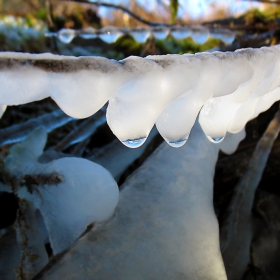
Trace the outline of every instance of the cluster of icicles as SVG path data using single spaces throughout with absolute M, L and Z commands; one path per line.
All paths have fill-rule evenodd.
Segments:
M 48 36 L 55 36 L 64 43 L 70 43 L 74 38 L 78 36 L 84 39 L 92 39 L 99 38 L 105 42 L 109 44 L 116 42 L 118 38 L 126 34 L 131 35 L 134 39 L 136 41 L 140 43 L 145 43 L 150 36 L 152 36 L 156 39 L 161 40 L 165 39 L 170 33 L 174 39 L 181 40 L 190 37 L 198 44 L 203 44 L 207 41 L 209 37 L 216 38 L 222 40 L 226 44 L 230 44 L 234 41 L 235 37 L 235 33 L 229 30 L 223 29 L 217 29 L 215 28 L 211 29 L 198 25 L 194 26 L 185 26 L 163 27 L 150 27 L 146 28 L 142 27 L 130 28 L 120 28 L 109 26 L 99 29 L 95 29 L 91 27 L 81 30 L 66 29 L 62 29 L 57 32 L 46 32 L 45 35 Z
M 280 99 L 280 46 L 275 46 L 256 49 L 249 48 L 226 53 L 220 52 L 174 55 L 148 56 L 144 58 L 132 56 L 120 61 L 99 57 L 70 57 L 47 54 L 0 53 L 0 105 L 16 105 L 42 99 L 50 96 L 67 115 L 77 118 L 85 118 L 91 116 L 101 108 L 109 101 L 107 109 L 107 122 L 112 131 L 124 145 L 133 148 L 139 147 L 144 143 L 155 123 L 158 130 L 167 143 L 174 147 L 179 147 L 186 143 L 192 128 L 198 115 L 200 124 L 207 137 L 212 141 L 217 143 L 222 141 L 227 132 L 236 133 L 240 131 L 250 119 L 255 118 L 259 113 L 268 109 L 275 101 Z

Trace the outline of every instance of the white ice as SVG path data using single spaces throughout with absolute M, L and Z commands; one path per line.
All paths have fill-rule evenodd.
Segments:
M 277 89 L 280 85 L 280 46 L 275 46 L 258 49 L 243 49 L 233 52 L 220 52 L 179 55 L 149 56 L 145 58 L 135 57 L 129 57 L 120 61 L 111 60 L 99 57 L 69 57 L 46 54 L 37 55 L 17 53 L 0 53 L 0 61 L 9 58 L 10 64 L 3 62 L 0 72 L 0 105 L 16 105 L 42 99 L 48 96 L 52 97 L 65 113 L 73 117 L 80 118 L 88 117 L 98 111 L 109 99 L 109 104 L 107 112 L 107 121 L 114 134 L 126 145 L 134 148 L 143 144 L 155 122 L 160 133 L 170 145 L 178 147 L 185 143 L 189 135 L 195 120 L 200 112 L 199 121 L 206 135 L 215 142 L 221 141 L 227 132 L 235 133 L 241 130 L 249 120 L 256 116 L 269 105 L 260 106 L 262 100 L 267 100 L 264 104 L 273 104 L 279 97 Z M 42 60 L 51 65 L 57 63 L 57 69 L 53 72 L 42 67 L 34 67 L 33 63 Z M 62 68 L 59 62 L 66 62 Z M 269 98 L 263 97 L 268 94 Z
M 102 28 L 99 32 L 98 37 L 104 41 L 105 42 L 109 44 L 116 42 L 120 36 L 121 37 L 123 34 L 123 32 L 122 32 L 117 28 L 113 26 L 109 26 Z
M 215 164 L 218 156 L 219 146 L 208 141 L 197 124 L 190 137 L 189 143 L 180 149 L 173 149 L 163 143 L 135 173 L 130 176 L 124 184 L 120 197 L 120 202 L 115 215 L 110 221 L 91 231 L 78 241 L 55 263 L 44 273 L 44 279 L 69 278 L 75 279 L 85 275 L 85 271 L 94 278 L 102 280 L 109 279 L 195 279 L 222 280 L 227 279 L 220 251 L 219 240 L 219 231 L 216 217 L 213 207 L 213 180 Z M 224 141 L 231 141 L 225 149 L 233 151 L 237 146 L 244 134 L 229 135 Z
M 20 177 L 24 174 L 51 174 L 55 172 L 62 176 L 62 181 L 56 185 L 52 184 L 39 185 L 36 190 L 31 195 L 24 186 L 16 191 L 20 198 L 26 199 L 33 205 L 35 209 L 39 209 L 47 229 L 51 245 L 54 253 L 57 254 L 72 244 L 84 231 L 89 224 L 103 221 L 112 216 L 118 203 L 119 191 L 117 184 L 110 173 L 101 166 L 88 160 L 80 158 L 64 158 L 56 160 L 46 164 L 40 164 L 37 160 L 42 153 L 46 142 L 46 132 L 44 128 L 40 127 L 31 134 L 23 141 L 13 146 L 9 155 L 5 159 L 5 167 L 13 174 Z

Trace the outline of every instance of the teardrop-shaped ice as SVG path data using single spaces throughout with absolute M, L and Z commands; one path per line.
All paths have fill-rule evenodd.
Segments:
M 221 143 L 224 139 L 224 135 L 223 137 L 219 137 L 213 138 L 209 136 L 206 137 L 212 142 L 216 144 Z
M 100 39 L 101 39 L 105 42 L 109 44 L 116 42 L 119 37 L 123 35 L 123 32 L 122 32 L 118 29 L 117 28 L 112 26 L 107 26 L 109 27 L 105 27 L 100 30 L 98 35 Z
M 182 40 L 190 36 L 191 36 L 191 32 L 190 28 L 185 26 L 186 27 L 180 26 L 176 26 L 172 28 L 171 29 L 171 34 L 173 37 L 174 38 L 178 40 Z
M 278 48 L 268 47 L 263 48 L 254 50 L 253 55 L 250 56 L 250 62 L 252 65 L 253 69 L 259 73 L 259 82 L 255 89 L 251 91 L 249 98 L 244 102 L 242 104 L 236 113 L 234 118 L 230 124 L 228 130 L 229 132 L 234 133 L 238 132 L 244 127 L 246 123 L 256 115 L 260 112 L 254 112 L 260 98 L 277 88 L 279 84 L 279 72 L 280 64 L 279 60 L 275 60 L 275 55 L 280 55 Z M 241 50 L 238 52 L 242 52 L 246 53 L 246 52 Z
M 124 145 L 130 148 L 137 148 L 143 145 L 145 142 L 147 138 L 148 137 L 141 137 L 143 138 L 133 139 L 129 139 L 121 142 L 124 144 Z
M 152 35 L 153 35 L 155 39 L 159 40 L 163 40 L 164 39 L 168 36 L 169 32 L 169 29 L 165 27 L 156 27 L 151 29 Z
M 210 36 L 213 38 L 219 39 L 224 42 L 224 43 L 228 45 L 232 44 L 235 39 L 235 33 L 233 31 L 222 29 L 213 28 L 210 32 Z
M 196 42 L 198 44 L 203 44 L 208 40 L 209 34 L 209 33 L 208 29 L 202 26 L 194 26 L 196 27 L 192 27 L 191 34 L 191 36 L 194 42 Z
M 123 67 L 129 71 L 137 64 L 139 70 L 137 78 L 131 80 L 127 83 L 120 87 L 114 93 L 110 99 L 107 111 L 107 122 L 113 133 L 122 141 L 129 139 L 136 139 L 148 135 L 165 106 L 180 95 L 182 93 L 195 85 L 200 73 L 200 60 L 193 57 L 194 63 L 192 64 L 188 56 L 172 55 L 167 56 L 150 56 L 145 59 L 131 57 L 122 61 Z M 174 140 L 182 138 L 187 134 L 180 134 L 179 137 L 169 137 L 165 135 L 166 138 Z
M 151 33 L 150 29 L 138 27 L 134 29 L 131 29 L 129 33 L 134 39 L 136 41 L 140 43 L 145 43 L 149 37 L 150 37 Z
M 178 148 L 182 147 L 187 141 L 188 137 L 186 138 L 182 138 L 178 140 L 169 140 L 164 138 L 164 139 L 171 147 Z
M 76 31 L 72 29 L 62 29 L 58 32 L 57 36 L 61 42 L 65 43 L 66 44 L 70 43 L 74 38 L 76 35 Z

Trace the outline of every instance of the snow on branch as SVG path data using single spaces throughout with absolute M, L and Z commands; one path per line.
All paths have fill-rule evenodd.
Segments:
M 107 112 L 107 122 L 114 134 L 127 146 L 134 148 L 138 147 L 144 143 L 155 123 L 159 132 L 171 146 L 179 147 L 186 143 L 197 116 L 204 132 L 212 142 L 221 142 L 227 132 L 236 133 L 240 131 L 248 121 L 267 109 L 276 101 L 280 99 L 279 79 L 280 73 L 279 46 L 256 49 L 251 48 L 238 50 L 234 52 L 218 52 L 177 55 L 170 55 L 148 56 L 144 58 L 132 56 L 120 61 L 112 60 L 101 57 L 80 57 L 62 56 L 50 54 L 31 54 L 6 52 L 0 53 L 0 105 L 15 105 L 43 99 L 49 96 L 57 103 L 66 114 L 76 118 L 85 118 L 94 114 L 109 100 Z

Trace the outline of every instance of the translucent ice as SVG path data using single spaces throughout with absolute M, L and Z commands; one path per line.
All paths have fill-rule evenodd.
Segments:
M 129 33 L 134 39 L 136 41 L 140 43 L 145 43 L 150 36 L 151 35 L 151 31 L 149 29 L 138 27 L 139 28 L 131 29 L 129 32 Z
M 170 32 L 173 37 L 178 40 L 182 40 L 192 35 L 191 29 L 188 27 L 178 26 L 174 26 L 176 27 L 172 28 Z
M 120 30 L 115 27 L 111 26 L 107 26 L 107 27 L 102 28 L 98 33 L 99 38 L 103 40 L 105 42 L 109 44 L 116 42 L 119 37 L 123 35 L 123 34 Z
M 209 32 L 208 29 L 202 26 L 193 26 L 191 29 L 191 37 L 196 43 L 200 44 L 204 44 L 207 40 L 209 36 Z
M 151 29 L 152 35 L 153 35 L 155 39 L 159 40 L 163 40 L 164 39 L 168 36 L 169 32 L 169 29 L 165 27 L 155 27 Z
M 64 176 L 64 180 L 56 186 L 45 185 L 38 189 L 34 196 L 35 204 L 40 210 L 49 233 L 50 242 L 55 255 L 65 249 L 80 236 L 85 229 L 90 223 L 103 221 L 111 217 L 118 202 L 119 191 L 116 183 L 113 179 L 109 172 L 99 165 L 87 160 L 79 158 L 61 158 L 43 166 L 42 171 L 46 173 L 56 172 Z
M 141 65 L 139 65 L 139 59 L 131 58 L 125 59 L 126 63 L 133 65 L 138 64 L 139 73 L 137 78 L 127 83 L 116 91 L 109 101 L 109 105 L 107 111 L 107 120 L 110 127 L 114 134 L 122 141 L 130 141 L 130 143 L 147 137 L 160 113 L 167 104 L 179 96 L 183 92 L 194 86 L 198 78 L 200 69 L 199 65 L 200 61 L 196 59 L 192 57 L 175 55 L 170 55 L 166 56 L 148 56 L 146 60 L 141 60 Z M 193 61 L 197 60 L 197 64 Z
M 43 174 L 58 174 L 61 182 L 48 184 L 46 179 L 44 184 L 36 187 L 36 192 L 30 193 L 26 188 L 22 187 L 17 190 L 17 195 L 21 198 L 27 199 L 33 205 L 35 209 L 39 209 L 47 229 L 51 245 L 55 254 L 65 249 L 80 236 L 89 224 L 106 220 L 113 214 L 118 202 L 119 192 L 117 184 L 109 172 L 101 166 L 85 159 L 79 158 L 64 158 L 53 161 L 47 164 L 40 164 L 37 160 L 44 148 L 46 140 L 46 132 L 44 128 L 40 127 L 31 134 L 23 141 L 13 146 L 9 155 L 5 159 L 5 167 L 13 174 L 20 177 L 24 174 L 34 175 Z
M 232 44 L 235 39 L 235 33 L 233 31 L 221 29 L 214 28 L 210 30 L 210 35 L 212 38 L 216 38 L 219 39 L 224 42 L 224 43 L 229 45 Z
M 218 155 L 219 147 L 208 141 L 198 126 L 195 126 L 189 140 L 189 144 L 179 149 L 174 149 L 163 143 L 138 170 L 125 182 L 120 197 L 120 202 L 115 215 L 110 221 L 91 231 L 78 241 L 56 262 L 48 269 L 40 279 L 70 278 L 78 278 L 86 274 L 101 280 L 110 279 L 195 279 L 222 280 L 227 279 L 220 251 L 217 219 L 213 207 L 213 181 L 214 168 Z
M 75 37 L 76 35 L 76 31 L 71 29 L 60 29 L 62 30 L 58 31 L 57 37 L 58 37 L 60 41 L 66 44 L 70 43 Z

